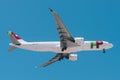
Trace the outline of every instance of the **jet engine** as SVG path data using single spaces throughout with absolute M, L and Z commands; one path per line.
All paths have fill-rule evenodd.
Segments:
M 84 38 L 80 37 L 76 37 L 75 39 L 75 43 L 78 43 L 76 44 L 80 45 L 84 43 Z
M 74 61 L 76 61 L 78 59 L 77 54 L 70 54 L 69 56 L 69 60 Z

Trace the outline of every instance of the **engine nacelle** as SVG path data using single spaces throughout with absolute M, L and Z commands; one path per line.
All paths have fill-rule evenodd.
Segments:
M 79 46 L 80 45 L 84 43 L 84 38 L 82 37 L 76 37 L 75 40 L 75 44 L 76 42 Z
M 69 56 L 69 60 L 74 61 L 76 61 L 78 59 L 77 54 L 70 54 Z

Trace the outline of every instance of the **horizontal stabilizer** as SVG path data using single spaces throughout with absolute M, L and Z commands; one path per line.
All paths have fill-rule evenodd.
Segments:
M 12 45 L 8 51 L 10 52 L 16 49 L 17 48 L 13 46 Z

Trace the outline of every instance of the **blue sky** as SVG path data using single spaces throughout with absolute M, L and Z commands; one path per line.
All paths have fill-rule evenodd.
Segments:
M 0 80 L 120 80 L 120 42 L 119 38 L 120 32 L 120 4 L 119 6 L 120 1 L 118 0 L 63 0 L 11 0 L 0 0 L 0 55 Z M 50 53 L 36 52 L 19 49 L 17 49 L 11 53 L 7 51 L 9 48 L 8 42 L 9 43 L 11 42 L 7 34 L 7 31 L 11 30 L 18 34 L 22 38 L 27 41 L 48 41 L 59 40 L 59 37 L 56 29 L 56 25 L 54 19 L 52 15 L 47 8 L 51 8 L 55 10 L 59 15 L 62 19 L 73 36 L 81 36 L 85 38 L 85 40 L 103 40 L 111 42 L 114 44 L 114 48 L 107 50 L 107 54 L 103 54 L 102 51 L 86 52 L 88 51 L 81 52 L 77 52 L 79 60 L 75 62 L 73 62 L 66 60 L 61 61 L 51 65 L 45 68 L 37 69 L 33 67 L 40 65 L 47 61 L 55 55 L 55 53 Z

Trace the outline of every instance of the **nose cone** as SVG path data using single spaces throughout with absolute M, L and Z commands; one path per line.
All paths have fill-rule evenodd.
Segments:
M 108 42 L 104 41 L 104 46 L 107 50 L 108 49 L 113 47 L 113 44 Z
M 108 43 L 106 47 L 108 49 L 113 47 L 113 44 L 112 43 Z
M 112 48 L 113 46 L 113 44 L 111 43 L 109 43 L 109 48 Z

